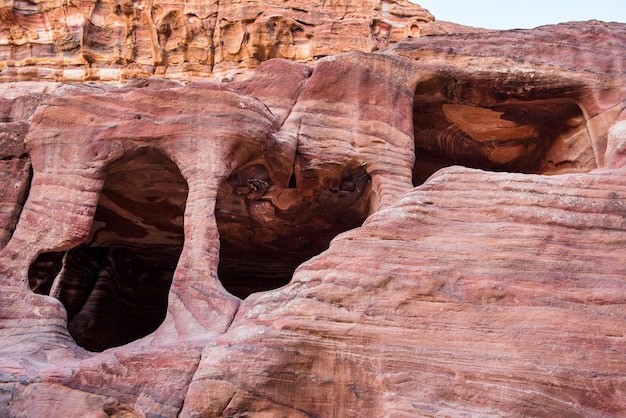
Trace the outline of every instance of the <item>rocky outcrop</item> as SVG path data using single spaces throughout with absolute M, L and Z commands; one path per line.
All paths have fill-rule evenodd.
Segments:
M 46 89 L 17 84 L 4 92 L 0 167 L 6 191 L 1 195 L 0 310 L 0 413 L 7 416 L 352 416 L 516 415 L 619 416 L 626 413 L 626 356 L 624 345 L 626 279 L 625 222 L 626 94 L 624 65 L 625 25 L 587 22 L 521 31 L 474 33 L 406 39 L 376 53 L 363 52 L 349 36 L 346 41 L 355 52 L 322 58 L 312 65 L 279 59 L 268 60 L 243 81 L 185 83 L 156 77 L 133 80 L 122 86 L 103 84 L 47 85 Z M 224 68 L 250 67 L 270 57 L 301 59 L 288 35 L 302 10 L 295 5 L 275 19 L 274 39 L 258 28 L 265 17 L 279 15 L 277 4 L 250 21 L 248 9 L 219 2 L 216 25 L 221 39 L 212 59 Z M 350 4 L 319 10 L 351 25 L 350 33 L 366 43 L 372 40 L 356 30 L 371 17 Z M 170 40 L 185 32 L 177 14 L 162 12 L 171 19 L 154 27 L 170 58 L 182 52 Z M 96 64 L 110 35 L 93 27 L 88 37 Z M 371 9 L 401 20 L 417 12 L 394 5 Z M 315 49 L 329 29 L 318 23 L 304 30 Z M 131 19 L 137 5 L 122 5 L 109 19 Z M 276 51 L 253 63 L 253 51 Z
M 30 162 L 24 146 L 24 140 L 29 127 L 28 120 L 36 110 L 37 106 L 45 96 L 38 94 L 20 95 L 16 97 L 9 97 L 0 99 L 0 172 L 2 176 L 0 180 L 0 248 L 4 247 L 10 238 L 15 227 L 24 202 L 27 196 L 30 180 Z
M 371 52 L 411 36 L 420 36 L 421 26 L 428 33 L 450 30 L 448 25 L 434 24 L 434 18 L 427 10 L 403 0 L 327 2 L 281 1 L 260 2 L 221 0 L 182 3 L 163 1 L 100 0 L 91 2 L 62 2 L 45 0 L 28 3 L 9 1 L 0 6 L 0 81 L 34 80 L 71 81 L 114 80 L 161 75 L 182 79 L 212 76 L 228 79 L 271 58 L 281 58 L 304 62 L 311 62 L 322 57 L 355 50 Z
M 532 175 L 488 173 L 457 167 L 441 172 L 388 208 L 368 218 L 363 227 L 337 237 L 325 253 L 299 267 L 290 286 L 246 299 L 229 331 L 205 349 L 186 398 L 182 416 L 235 416 L 249 411 L 277 416 L 357 416 L 365 411 L 368 416 L 402 415 L 417 416 L 478 414 L 492 416 L 511 415 L 619 416 L 625 412 L 623 371 L 626 366 L 623 345 L 624 262 L 623 237 L 624 218 L 622 169 L 584 174 L 547 177 Z

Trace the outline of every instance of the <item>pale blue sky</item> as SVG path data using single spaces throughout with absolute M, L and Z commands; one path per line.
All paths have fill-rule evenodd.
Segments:
M 555 0 L 531 0 L 517 1 L 495 0 L 409 0 L 427 9 L 438 19 L 471 26 L 492 29 L 530 28 L 542 25 L 562 22 L 594 19 L 608 21 L 626 22 L 626 0 L 571 0 L 567 1 Z

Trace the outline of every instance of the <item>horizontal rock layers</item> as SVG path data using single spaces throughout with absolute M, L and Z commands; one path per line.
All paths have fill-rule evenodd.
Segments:
M 618 416 L 624 412 L 624 320 L 624 209 L 621 199 L 625 184 L 617 178 L 607 184 L 606 172 L 598 170 L 592 174 L 549 177 L 489 173 L 461 168 L 446 170 L 402 198 L 395 205 L 368 218 L 364 226 L 335 239 L 328 251 L 298 268 L 291 286 L 246 300 L 230 330 L 205 351 L 188 393 L 182 416 L 232 416 L 249 411 L 288 416 L 358 416 L 364 411 L 373 416 L 416 416 L 477 414 L 490 416 L 523 415 Z M 583 217 L 586 227 L 579 227 Z
M 134 80 L 121 87 L 99 84 L 78 84 L 6 96 L 2 102 L 1 171 L 6 191 L 1 196 L 0 333 L 1 415 L 12 416 L 162 416 L 409 416 L 458 415 L 619 416 L 626 413 L 626 353 L 624 346 L 626 278 L 626 196 L 625 25 L 589 22 L 518 31 L 424 37 L 405 40 L 379 53 L 354 52 L 320 59 L 313 67 L 284 60 L 268 60 L 245 81 L 180 83 L 156 78 Z M 247 25 L 220 26 L 231 34 L 233 62 L 247 62 L 237 47 L 240 32 L 252 33 Z M 177 33 L 174 12 L 158 34 Z M 131 16 L 131 5 L 120 4 L 116 20 Z M 229 6 L 235 22 L 245 12 L 234 3 Z M 398 17 L 401 9 L 380 8 Z
M 215 75 L 227 79 L 243 70 L 256 67 L 262 62 L 272 58 L 282 58 L 299 61 L 313 61 L 320 57 L 356 50 L 370 52 L 411 36 L 419 36 L 423 25 L 426 32 L 449 30 L 447 25 L 434 24 L 434 18 L 427 10 L 403 0 L 328 2 L 241 1 L 217 0 L 179 3 L 174 1 L 133 2 L 129 0 L 100 0 L 93 2 L 62 2 L 45 0 L 29 3 L 9 1 L 2 4 L 0 11 L 0 81 L 35 80 L 69 81 L 116 80 L 154 75 L 166 75 L 178 78 Z

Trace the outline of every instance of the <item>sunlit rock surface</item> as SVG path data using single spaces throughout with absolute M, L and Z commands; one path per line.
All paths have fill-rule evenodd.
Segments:
M 212 76 L 229 80 L 271 58 L 281 58 L 304 62 L 312 62 L 322 57 L 355 50 L 369 52 L 384 48 L 407 37 L 418 37 L 423 33 L 453 32 L 463 26 L 436 22 L 428 11 L 405 0 L 349 0 L 344 2 L 275 0 L 265 1 L 208 0 L 191 2 L 110 0 L 60 2 L 47 0 L 24 2 L 10 0 L 0 4 L 0 81 L 32 80 L 71 81 L 114 80 L 161 75 L 182 79 Z
M 487 32 L 436 22 L 428 12 L 409 3 L 267 4 L 222 2 L 191 4 L 122 3 L 10 4 L 2 9 L 1 52 L 14 55 L 2 61 L 0 100 L 0 415 L 9 417 L 162 416 L 206 417 L 259 416 L 621 416 L 626 414 L 626 112 L 626 25 L 597 22 L 571 23 L 528 30 Z M 81 81 L 125 78 L 126 84 L 65 83 L 70 68 Z

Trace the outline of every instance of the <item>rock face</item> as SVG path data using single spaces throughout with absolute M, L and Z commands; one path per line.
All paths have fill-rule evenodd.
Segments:
M 273 57 L 299 61 L 313 61 L 321 57 L 355 50 L 371 52 L 411 36 L 420 36 L 423 27 L 425 33 L 451 30 L 447 24 L 434 24 L 434 17 L 426 10 L 405 0 L 350 0 L 342 2 L 266 1 L 205 0 L 193 2 L 109 0 L 60 2 L 44 0 L 24 3 L 8 1 L 0 5 L 0 81 L 33 80 L 74 81 L 115 80 L 154 75 L 164 75 L 179 78 L 215 76 L 229 78 L 245 69 L 252 68 Z
M 41 83 L 9 83 L 0 92 L 0 377 L 0 415 L 9 417 L 160 416 L 204 417 L 265 416 L 621 416 L 626 414 L 626 61 L 626 25 L 597 22 L 571 23 L 528 30 L 408 37 L 407 27 L 438 29 L 429 13 L 408 3 L 268 4 L 256 11 L 247 4 L 224 1 L 204 4 L 76 3 L 27 7 L 22 3 L 2 9 L 4 46 L 33 62 L 5 64 L 1 76 L 18 81 L 59 65 L 61 58 L 96 73 L 113 68 L 127 75 L 165 73 L 171 77 L 136 78 L 120 86 L 102 83 L 59 84 L 60 72 Z M 191 71 L 234 71 L 259 66 L 247 78 L 223 83 L 185 80 Z M 44 22 L 55 22 L 46 33 L 24 29 Z M 197 27 L 212 34 L 201 41 Z

